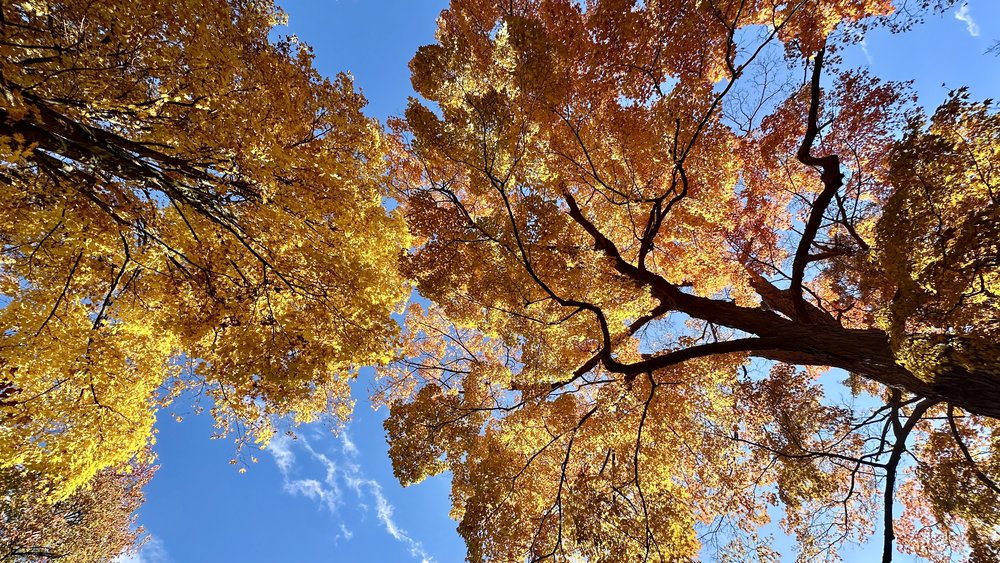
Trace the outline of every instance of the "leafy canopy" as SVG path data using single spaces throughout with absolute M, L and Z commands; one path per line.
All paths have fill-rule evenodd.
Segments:
M 995 107 L 957 93 L 927 122 L 906 84 L 888 82 L 840 62 L 839 51 L 872 25 L 910 26 L 923 11 L 950 3 L 855 0 L 815 1 L 454 0 L 439 19 L 437 43 L 420 49 L 411 63 L 413 84 L 424 100 L 411 100 L 404 119 L 394 124 L 408 149 L 395 160 L 394 174 L 415 243 L 402 265 L 431 304 L 410 306 L 403 354 L 383 374 L 382 402 L 392 407 L 386 426 L 395 472 L 404 484 L 450 470 L 454 509 L 472 561 L 674 561 L 709 556 L 723 561 L 777 561 L 779 556 L 761 529 L 777 513 L 803 559 L 835 559 L 843 542 L 864 542 L 881 525 L 887 562 L 897 548 L 940 562 L 963 556 L 992 561 L 998 540 L 1000 405 L 998 246 L 1000 124 Z M 830 366 L 848 371 L 843 390 L 824 372 Z
M 361 113 L 364 101 L 344 75 L 326 81 L 313 70 L 311 52 L 293 39 L 268 39 L 283 14 L 268 0 L 5 2 L 0 13 L 0 327 L 0 469 L 6 483 L 3 539 L 51 527 L 50 538 L 4 544 L 6 551 L 74 544 L 88 530 L 107 529 L 105 544 L 81 544 L 77 555 L 98 558 L 134 540 L 128 517 L 148 472 L 147 446 L 157 410 L 185 389 L 207 394 L 222 431 L 266 443 L 274 417 L 349 416 L 348 381 L 359 365 L 386 363 L 378 399 L 392 408 L 386 424 L 395 471 L 406 484 L 450 470 L 455 513 L 472 561 L 585 560 L 778 560 L 762 527 L 778 512 L 802 559 L 834 559 L 845 541 L 866 541 L 878 521 L 884 530 L 885 562 L 898 549 L 937 561 L 997 559 L 1000 450 L 998 219 L 1000 120 L 994 106 L 958 92 L 927 118 L 907 87 L 843 65 L 838 52 L 871 25 L 909 26 L 927 10 L 952 5 L 949 0 L 657 0 L 455 0 L 440 18 L 437 43 L 420 49 L 411 65 L 418 94 L 389 136 Z M 401 352 L 391 314 L 406 296 L 408 276 L 430 303 L 408 308 Z M 824 372 L 830 366 L 848 371 L 846 400 Z M 82 527 L 63 507 L 80 505 L 96 516 Z M 391 187 L 399 211 L 382 207 Z
M 5 304 L 0 311 L 0 388 L 3 404 L 0 428 L 0 467 L 30 472 L 36 489 L 54 501 L 65 498 L 106 468 L 123 464 L 146 448 L 158 407 L 185 388 L 208 396 L 222 431 L 266 443 L 273 416 L 290 416 L 300 423 L 325 414 L 341 420 L 350 413 L 348 382 L 359 366 L 388 360 L 399 332 L 390 316 L 408 290 L 394 264 L 407 239 L 401 219 L 383 209 L 385 139 L 377 123 L 360 113 L 365 102 L 345 75 L 325 80 L 313 69 L 310 49 L 291 38 L 270 42 L 269 32 L 284 16 L 269 0 L 21 1 L 3 3 L 0 30 L 0 290 Z
M 143 501 L 142 490 L 156 469 L 143 461 L 101 470 L 84 486 L 65 499 L 52 503 L 40 502 L 36 495 L 38 475 L 10 468 L 0 469 L 0 482 L 3 486 L 0 502 L 0 560 L 13 562 L 50 561 L 56 560 L 75 563 L 87 563 L 112 561 L 123 552 L 139 548 L 148 537 L 140 539 L 144 529 L 136 526 L 137 512 Z

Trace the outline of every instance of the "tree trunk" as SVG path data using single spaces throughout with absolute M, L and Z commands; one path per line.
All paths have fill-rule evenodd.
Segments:
M 792 364 L 829 366 L 845 369 L 887 386 L 950 404 L 971 413 L 1000 419 L 1000 344 L 955 337 L 935 343 L 937 353 L 925 356 L 916 366 L 913 361 L 904 366 L 897 358 L 886 332 L 879 329 L 846 329 L 836 324 L 796 321 L 766 309 L 742 307 L 730 302 L 690 295 L 669 284 L 659 282 L 654 285 L 653 294 L 673 309 L 712 323 L 733 328 L 768 339 L 773 347 L 753 351 L 752 355 Z M 781 344 L 773 346 L 776 337 Z

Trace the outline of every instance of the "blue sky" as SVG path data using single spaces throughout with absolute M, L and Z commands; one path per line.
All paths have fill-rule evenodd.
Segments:
M 160 414 L 157 450 L 161 467 L 147 489 L 147 501 L 139 516 L 152 538 L 142 552 L 130 561 L 146 563 L 249 562 L 401 562 L 426 560 L 444 563 L 464 560 L 464 546 L 449 515 L 449 484 L 443 476 L 403 490 L 392 475 L 381 424 L 386 412 L 373 412 L 366 399 L 371 375 L 367 370 L 353 387 L 358 401 L 355 418 L 346 432 L 337 438 L 320 425 L 300 429 L 296 440 L 281 436 L 264 452 L 250 452 L 261 459 L 243 475 L 227 462 L 235 452 L 231 440 L 210 440 L 212 425 L 207 415 L 193 416 L 183 403 Z M 418 46 L 432 42 L 436 16 L 446 3 L 440 0 L 279 0 L 291 18 L 285 33 L 295 34 L 315 47 L 317 68 L 326 75 L 349 70 L 369 101 L 368 114 L 380 118 L 401 114 L 411 90 L 407 64 Z M 895 80 L 914 79 L 923 105 L 934 108 L 952 88 L 968 84 L 973 98 L 1000 97 L 1000 58 L 982 53 L 1000 36 L 1000 1 L 972 0 L 901 37 L 875 32 L 846 54 L 851 62 L 869 66 L 876 75 Z M 863 550 L 844 553 L 855 561 L 867 560 Z M 184 422 L 174 422 L 171 413 L 184 414 Z

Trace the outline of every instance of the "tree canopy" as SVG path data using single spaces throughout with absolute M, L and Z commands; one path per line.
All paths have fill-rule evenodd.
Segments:
M 958 91 L 930 117 L 926 116 L 908 87 L 844 65 L 839 53 L 870 26 L 909 27 L 932 3 L 847 0 L 833 2 L 565 0 L 512 1 L 454 0 L 439 20 L 437 43 L 421 48 L 411 63 L 413 84 L 424 100 L 411 100 L 398 133 L 411 142 L 395 173 L 414 243 L 402 266 L 431 304 L 408 310 L 404 352 L 383 374 L 383 401 L 392 407 L 386 425 L 395 471 L 404 484 L 450 470 L 454 511 L 472 561 L 668 561 L 698 559 L 775 561 L 778 555 L 761 529 L 777 513 L 804 560 L 834 558 L 844 541 L 868 542 L 878 522 L 884 531 L 884 562 L 898 549 L 939 562 L 968 554 L 973 560 L 994 561 L 999 543 L 1000 383 L 998 242 L 1000 121 L 995 107 Z M 848 372 L 841 385 L 828 367 Z
M 342 419 L 350 413 L 347 382 L 359 366 L 387 361 L 395 344 L 399 327 L 389 317 L 409 291 L 394 265 L 407 239 L 401 219 L 383 209 L 385 139 L 378 124 L 361 113 L 364 102 L 345 74 L 328 81 L 313 70 L 311 50 L 292 39 L 269 41 L 270 30 L 284 16 L 270 1 L 242 0 L 122 2 L 117 0 L 70 0 L 55 2 L 3 2 L 0 49 L 0 289 L 6 304 L 0 311 L 0 389 L 3 395 L 0 466 L 33 472 L 39 491 L 57 501 L 89 482 L 101 469 L 125 463 L 148 445 L 156 409 L 181 389 L 193 389 L 214 399 L 212 410 L 222 428 L 242 439 L 267 440 L 273 415 L 308 421 L 323 413 Z
M 152 476 L 155 468 L 149 464 L 148 455 L 142 455 L 137 461 L 100 470 L 89 482 L 65 499 L 53 503 L 41 502 L 37 496 L 39 475 L 13 468 L 0 469 L 0 481 L 3 487 L 0 498 L 0 562 L 59 561 L 70 563 L 91 563 L 97 561 L 112 561 L 122 553 L 139 548 L 147 538 L 143 538 L 143 528 L 136 525 L 137 512 L 143 501 L 142 488 Z
M 885 563 L 897 549 L 934 561 L 1000 559 L 1000 182 L 1000 112 L 958 89 L 935 111 L 926 110 L 908 86 L 847 66 L 840 54 L 873 26 L 906 28 L 954 0 L 454 0 L 438 21 L 437 43 L 420 48 L 410 66 L 417 98 L 386 129 L 361 113 L 365 102 L 346 75 L 321 78 L 306 45 L 271 33 L 284 16 L 271 0 L 15 0 L 0 8 L 0 476 L 0 557 L 105 559 L 137 538 L 130 515 L 152 470 L 148 449 L 157 412 L 182 392 L 205 394 L 222 433 L 265 444 L 277 418 L 346 420 L 352 407 L 348 383 L 361 365 L 380 365 L 377 401 L 391 408 L 385 424 L 394 471 L 404 485 L 449 470 L 453 509 L 471 561 L 778 561 L 767 527 L 776 514 L 804 560 L 835 559 L 844 542 L 865 542 L 881 526 Z M 412 283 L 419 293 L 397 322 Z

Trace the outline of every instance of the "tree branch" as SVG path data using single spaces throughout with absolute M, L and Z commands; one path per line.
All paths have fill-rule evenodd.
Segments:
M 982 471 L 972 456 L 968 448 L 962 439 L 957 426 L 954 416 L 954 406 L 949 404 L 947 412 L 947 417 L 950 428 L 956 443 L 978 479 L 997 494 L 1000 494 L 1000 486 Z
M 797 153 L 798 160 L 805 165 L 822 168 L 821 177 L 824 187 L 813 203 L 811 212 L 794 256 L 790 291 L 796 313 L 800 320 L 809 322 L 808 312 L 802 293 L 805 266 L 811 261 L 810 250 L 820 227 L 826 209 L 843 183 L 843 174 L 840 169 L 839 157 L 834 154 L 818 157 L 812 156 L 811 151 L 819 131 L 818 119 L 821 91 L 820 80 L 825 49 L 817 51 L 810 87 L 811 95 L 806 132 Z
M 893 554 L 893 543 L 895 539 L 893 527 L 893 506 L 895 486 L 898 466 L 906 447 L 906 440 L 912 430 L 921 419 L 923 414 L 938 401 L 932 399 L 923 399 L 914 406 L 914 410 L 909 416 L 904 424 L 898 425 L 898 419 L 893 415 L 895 440 L 889 459 L 885 465 L 886 473 L 886 480 L 884 494 L 884 538 L 882 563 L 891 563 Z

